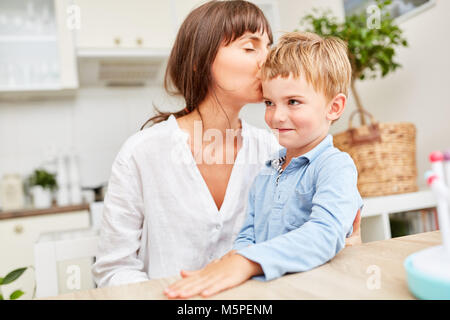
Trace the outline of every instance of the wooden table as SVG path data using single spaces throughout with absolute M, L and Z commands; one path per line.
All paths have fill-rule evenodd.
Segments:
M 441 236 L 438 230 L 414 235 L 367 243 L 342 250 L 336 257 L 326 264 L 307 272 L 290 274 L 268 282 L 250 280 L 241 285 L 218 294 L 208 299 L 250 299 L 272 300 L 283 299 L 414 299 L 414 297 L 408 290 L 403 262 L 408 255 L 428 247 L 441 244 Z M 176 276 L 170 278 L 158 279 L 126 285 L 74 292 L 46 299 L 166 299 L 162 292 L 167 285 L 180 278 Z M 202 299 L 200 296 L 192 299 Z

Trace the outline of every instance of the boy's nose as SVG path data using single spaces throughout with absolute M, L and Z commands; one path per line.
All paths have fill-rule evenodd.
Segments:
M 276 108 L 273 116 L 273 120 L 275 120 L 275 122 L 285 122 L 287 119 L 287 113 L 284 109 L 284 108 L 279 107 L 281 108 Z

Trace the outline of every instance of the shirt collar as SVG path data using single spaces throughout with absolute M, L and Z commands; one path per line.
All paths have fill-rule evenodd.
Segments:
M 310 162 L 314 161 L 324 150 L 330 147 L 333 147 L 333 136 L 329 133 L 318 145 L 308 152 L 298 157 L 292 158 L 291 162 L 295 164 L 296 163 L 302 164 L 306 160 Z M 269 160 L 265 162 L 266 166 L 272 166 L 276 165 L 276 162 L 279 162 L 281 158 L 286 155 L 286 148 L 282 148 L 271 156 Z

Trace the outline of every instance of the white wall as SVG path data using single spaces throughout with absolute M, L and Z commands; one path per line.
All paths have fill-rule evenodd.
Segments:
M 81 88 L 73 99 L 63 98 L 24 102 L 0 102 L 0 177 L 3 173 L 12 172 L 27 174 L 45 160 L 48 148 L 73 147 L 80 155 L 82 181 L 83 185 L 94 185 L 108 180 L 113 159 L 120 147 L 127 137 L 137 131 L 142 123 L 153 114 L 152 101 L 163 107 L 171 108 L 174 102 L 165 96 L 161 87 L 141 88 Z M 450 11 L 450 1 L 438 0 L 437 5 L 401 24 L 410 43 L 410 48 L 399 50 L 398 60 L 404 67 L 384 79 L 357 83 L 365 107 L 380 121 L 411 121 L 417 125 L 417 160 L 419 171 L 419 185 L 424 186 L 423 174 L 429 167 L 427 158 L 430 150 L 450 148 L 450 106 L 446 95 L 450 88 L 447 76 L 450 72 L 450 46 L 446 32 L 450 27 L 450 22 L 447 16 Z M 298 27 L 298 21 L 313 7 L 330 7 L 339 17 L 343 15 L 342 2 L 335 0 L 277 0 L 280 13 L 281 30 L 290 31 Z M 264 127 L 264 108 L 261 104 L 247 106 L 242 112 L 242 116 L 252 124 Z M 344 117 L 333 126 L 332 134 L 347 129 L 348 115 L 356 108 L 351 96 Z
M 375 118 L 381 122 L 413 122 L 417 128 L 417 153 L 418 181 L 419 187 L 425 188 L 424 173 L 429 169 L 428 156 L 431 151 L 438 150 L 450 149 L 450 104 L 448 96 L 450 89 L 450 45 L 449 40 L 450 20 L 448 14 L 450 10 L 450 1 L 444 0 L 437 0 L 436 5 L 399 24 L 409 42 L 409 47 L 398 50 L 397 61 L 404 67 L 382 79 L 372 80 L 357 83 L 361 98 L 366 109 L 373 114 Z M 278 0 L 280 11 L 282 28 L 292 30 L 298 27 L 298 22 L 302 16 L 310 12 L 311 8 L 319 6 L 331 8 L 336 16 L 343 17 L 343 7 L 341 1 L 331 0 Z M 348 117 L 355 108 L 355 104 L 351 96 L 348 105 L 343 117 L 332 127 L 332 134 L 346 129 L 348 125 Z
M 35 168 L 43 164 L 53 151 L 73 149 L 79 155 L 82 186 L 91 186 L 106 182 L 109 177 L 112 162 L 120 147 L 127 137 L 138 131 L 140 127 L 153 113 L 152 101 L 163 110 L 168 109 L 174 101 L 166 96 L 162 88 L 158 87 L 113 88 L 90 87 L 92 88 L 81 88 L 73 98 L 49 98 L 41 100 L 6 102 L 0 102 L 0 177 L 5 173 L 18 173 L 26 176 Z

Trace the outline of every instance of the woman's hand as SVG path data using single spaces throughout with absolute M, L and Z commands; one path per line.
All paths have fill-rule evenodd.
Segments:
M 231 250 L 223 256 L 222 257 L 220 260 L 221 260 L 232 255 L 236 253 L 237 250 Z
M 195 271 L 181 271 L 182 279 L 174 283 L 164 290 L 164 294 L 169 298 L 188 298 L 199 294 L 204 297 L 210 296 L 220 292 L 226 289 L 234 287 L 244 282 L 255 275 L 262 274 L 262 270 L 259 264 L 247 259 L 231 251 L 218 260 L 214 261 L 202 269 Z
M 360 227 L 361 217 L 361 212 L 359 209 L 353 223 L 353 231 L 350 237 L 349 237 L 345 239 L 346 244 L 346 248 L 348 246 L 358 245 L 362 243 Z

